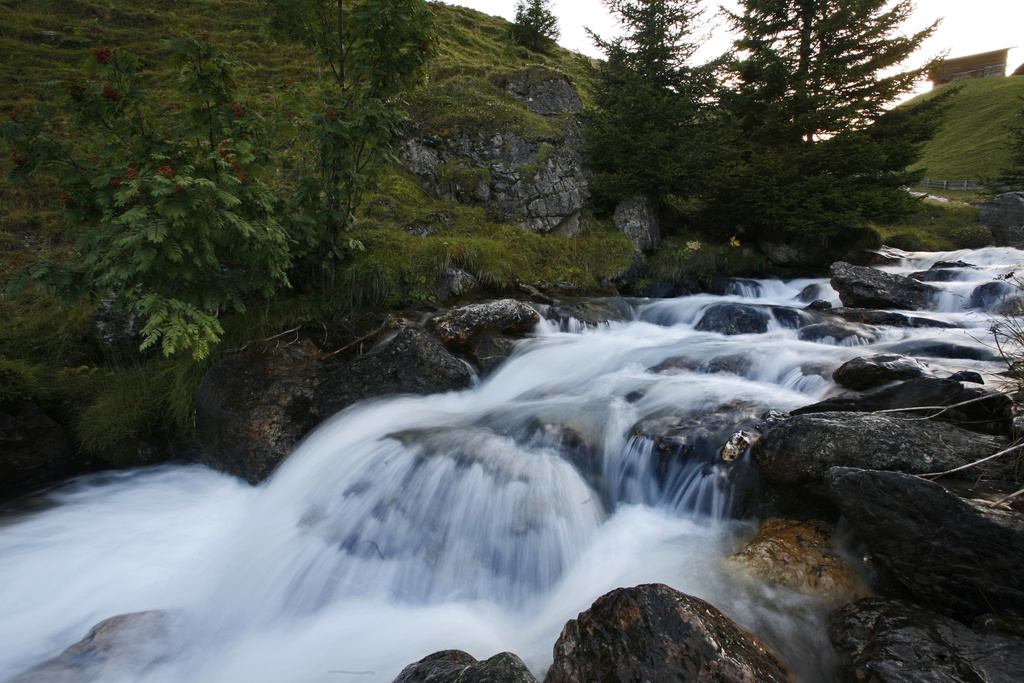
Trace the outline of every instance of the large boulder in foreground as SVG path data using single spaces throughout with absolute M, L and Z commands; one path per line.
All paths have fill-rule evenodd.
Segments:
M 88 463 L 75 453 L 70 439 L 64 429 L 46 415 L 34 401 L 25 401 L 10 412 L 0 412 L 0 499 L 16 496 L 48 483 L 83 471 Z
M 394 679 L 393 683 L 536 683 L 536 679 L 518 656 L 508 652 L 497 654 L 482 662 L 477 660 L 467 653 L 459 650 L 447 650 L 434 653 L 404 668 L 400 674 Z
M 987 612 L 1020 619 L 1024 614 L 1024 515 L 966 502 L 936 483 L 905 474 L 833 467 L 824 477 L 826 496 L 836 505 L 871 552 L 918 599 L 934 610 L 967 622 Z
M 114 680 L 141 680 L 147 672 L 167 659 L 174 649 L 173 635 L 174 617 L 167 612 L 154 610 L 116 616 L 98 623 L 82 640 L 67 648 L 63 653 L 24 672 L 12 679 L 7 683 L 97 683 Z
M 862 308 L 893 308 L 903 310 L 916 310 L 929 308 L 939 290 L 931 286 L 907 277 L 892 274 L 873 268 L 857 266 L 843 262 L 836 262 L 830 267 L 832 287 L 837 291 L 844 306 Z
M 264 480 L 291 451 L 298 442 L 318 421 L 310 410 L 318 380 L 317 350 L 308 342 L 283 347 L 274 353 L 229 356 L 213 365 L 203 378 L 196 397 L 196 425 L 202 461 L 210 467 L 241 477 L 254 484 Z
M 830 467 L 836 466 L 895 471 L 917 474 L 941 472 L 961 466 L 997 452 L 1004 447 L 1004 442 L 998 438 L 965 430 L 948 423 L 889 414 L 883 415 L 842 412 L 824 412 L 792 416 L 776 424 L 753 445 L 752 452 L 768 481 L 775 484 L 792 485 L 819 482 Z
M 554 659 L 544 683 L 589 683 L 600 681 L 745 681 L 764 683 L 792 680 L 787 668 L 774 653 L 708 603 L 660 584 L 648 584 L 629 588 L 617 588 L 601 597 L 586 611 L 566 624 L 554 648 Z
M 902 601 L 879 598 L 866 598 L 839 609 L 831 616 L 829 626 L 830 636 L 839 654 L 839 670 L 843 681 L 873 681 L 877 683 L 908 683 L 924 681 L 974 681 L 990 683 L 1018 683 L 1024 670 L 1024 640 L 1008 635 L 978 631 L 956 621 Z
M 521 334 L 529 331 L 540 322 L 540 316 L 535 310 L 523 302 L 512 299 L 498 300 L 467 305 L 447 311 L 431 319 L 428 324 L 429 329 L 451 350 L 459 352 L 468 351 L 479 336 L 487 332 L 493 332 L 505 334 Z

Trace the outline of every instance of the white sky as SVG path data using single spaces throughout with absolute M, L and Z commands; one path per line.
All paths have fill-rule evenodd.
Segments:
M 1024 60 L 1024 0 L 917 0 L 915 14 L 905 27 L 906 34 L 916 31 L 941 18 L 940 27 L 907 64 L 907 69 L 918 66 L 931 57 L 947 51 L 947 57 L 957 57 L 1010 47 L 1007 72 L 1011 74 Z M 614 20 L 600 0 L 550 0 L 551 11 L 558 16 L 561 36 L 558 42 L 564 47 L 596 57 L 603 56 L 594 47 L 583 29 L 585 25 L 604 38 L 614 38 L 620 33 Z M 493 15 L 514 19 L 516 0 L 448 0 L 449 4 L 466 6 Z M 707 59 L 727 51 L 733 37 L 719 24 L 697 56 L 698 61 Z M 719 6 L 736 9 L 735 0 L 707 0 L 705 17 L 711 19 L 712 26 L 720 21 L 715 15 Z

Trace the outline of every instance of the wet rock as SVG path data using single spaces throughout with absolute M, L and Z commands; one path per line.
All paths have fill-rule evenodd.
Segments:
M 759 437 L 758 433 L 751 431 L 739 431 L 730 436 L 722 447 L 720 456 L 723 461 L 732 462 L 740 458 L 755 441 Z
M 990 201 L 973 203 L 979 210 L 978 223 L 990 228 L 997 246 L 1024 247 L 1024 192 L 1009 192 L 998 195 Z
M 833 372 L 832 379 L 841 386 L 860 391 L 898 380 L 905 380 L 923 376 L 928 372 L 925 366 L 912 358 L 897 354 L 877 354 L 868 356 L 860 356 L 847 361 Z
M 839 509 L 877 560 L 884 564 L 915 597 L 936 611 L 966 622 L 988 612 L 1018 618 L 1024 616 L 1024 574 L 1019 570 L 1024 564 L 1024 516 L 1015 512 L 997 510 L 981 504 L 970 504 L 934 482 L 898 473 L 834 467 L 824 477 L 826 494 Z
M 40 486 L 83 471 L 89 466 L 89 460 L 76 454 L 69 437 L 63 428 L 42 412 L 38 404 L 33 401 L 25 401 L 10 412 L 0 412 L 0 499 L 17 496 Z
M 487 302 L 472 304 L 447 311 L 431 319 L 428 324 L 431 331 L 450 349 L 461 352 L 469 349 L 476 338 L 485 332 L 494 332 L 506 334 L 515 334 L 529 332 L 540 320 L 540 316 L 534 309 L 522 302 L 512 299 L 504 299 Z
M 700 367 L 704 372 L 711 373 L 718 373 L 723 372 L 733 374 L 739 376 L 745 376 L 750 370 L 752 366 L 752 362 L 750 358 L 742 354 L 734 354 L 723 356 L 715 357 Z
M 172 615 L 163 611 L 147 611 L 116 616 L 98 623 L 82 640 L 66 649 L 63 653 L 16 676 L 8 683 L 97 683 L 114 680 L 141 680 L 148 672 L 168 658 L 177 648 L 172 640 L 174 621 Z
M 862 308 L 892 308 L 904 310 L 915 310 L 928 308 L 940 290 L 907 277 L 892 274 L 872 268 L 857 266 L 838 261 L 831 266 L 831 286 L 837 291 L 844 306 Z
M 229 356 L 213 365 L 203 378 L 196 397 L 196 429 L 201 448 L 201 460 L 208 466 L 243 478 L 253 484 L 264 480 L 291 451 L 298 442 L 319 421 L 311 411 L 314 393 L 319 383 L 317 351 L 310 342 L 283 347 L 276 352 L 259 355 L 241 355 Z
M 588 300 L 556 306 L 549 308 L 546 315 L 549 320 L 563 322 L 574 319 L 587 325 L 596 326 L 612 321 L 621 321 L 627 319 L 627 311 L 610 299 L 600 299 L 598 300 Z
M 730 303 L 717 303 L 708 307 L 695 327 L 696 331 L 713 332 L 729 335 L 765 333 L 768 328 L 769 314 L 761 308 L 749 305 Z
M 824 300 L 814 300 L 805 307 L 808 310 L 818 312 L 831 312 L 833 308 L 832 304 L 828 301 Z
M 791 411 L 792 415 L 839 411 L 870 412 L 902 409 L 936 407 L 931 410 L 914 410 L 913 415 L 921 417 L 931 417 L 956 424 L 966 429 L 992 434 L 1010 436 L 1012 418 L 1011 414 L 1012 402 L 1007 396 L 975 387 L 965 387 L 959 382 L 950 378 L 920 377 L 889 386 L 881 387 L 866 393 L 835 397 Z M 962 403 L 956 407 L 938 408 Z
M 473 344 L 467 355 L 482 377 L 487 376 L 503 363 L 511 354 L 515 344 L 515 340 L 499 335 L 484 333 L 474 340 Z
M 896 471 L 918 474 L 944 471 L 964 465 L 1001 450 L 1004 446 L 1002 439 L 965 430 L 948 423 L 910 418 L 903 416 L 840 412 L 825 412 L 792 416 L 774 426 L 753 445 L 752 452 L 768 481 L 777 484 L 806 484 L 820 481 L 827 469 L 834 466 Z
M 1024 640 L 1011 636 L 978 631 L 953 620 L 903 601 L 871 597 L 847 605 L 832 614 L 829 625 L 830 637 L 839 654 L 839 670 L 843 680 L 885 683 L 909 683 L 921 681 L 1016 683 L 1024 670 Z
M 999 358 L 998 352 L 980 345 L 970 345 L 958 343 L 929 340 L 910 340 L 886 346 L 891 352 L 916 357 L 922 356 L 926 357 L 979 360 L 995 360 Z
M 1016 292 L 1016 288 L 1004 281 L 991 281 L 978 286 L 972 292 L 968 302 L 968 306 L 974 309 L 989 310 L 1004 302 L 1013 296 Z
M 833 308 L 830 312 L 852 322 L 869 325 L 917 328 L 956 328 L 955 324 L 940 320 L 933 319 L 921 316 L 910 316 L 891 311 L 865 309 Z
M 394 679 L 393 683 L 536 683 L 536 679 L 517 655 L 508 652 L 497 654 L 482 662 L 477 660 L 467 653 L 457 650 L 447 650 L 434 653 L 404 668 L 400 674 Z
M 472 374 L 466 364 L 451 354 L 437 338 L 417 326 L 406 326 L 394 336 L 383 341 L 371 351 L 348 362 L 325 368 L 314 398 L 313 410 L 319 419 L 324 419 L 356 402 L 367 398 L 407 393 L 424 395 L 463 389 L 472 383 Z
M 802 593 L 821 596 L 837 602 L 847 602 L 867 593 L 856 571 L 830 546 L 831 526 L 821 521 L 799 521 L 774 517 L 763 521 L 757 535 L 741 549 L 726 559 L 727 565 L 769 582 L 780 584 Z
M 590 683 L 596 681 L 755 681 L 762 683 L 793 680 L 787 668 L 774 653 L 708 603 L 660 584 L 648 584 L 616 589 L 598 599 L 590 608 L 566 624 L 554 647 L 554 660 L 544 683 Z
M 616 228 L 627 236 L 637 249 L 641 251 L 649 251 L 656 248 L 660 245 L 660 224 L 655 205 L 646 197 L 642 195 L 636 195 L 628 199 L 621 201 L 616 207 L 613 220 Z
M 821 299 L 826 291 L 824 286 L 817 284 L 811 284 L 804 287 L 801 291 L 798 297 L 801 302 L 810 303 Z
M 979 373 L 972 371 L 960 371 L 951 375 L 949 379 L 961 382 L 973 383 L 982 385 L 986 384 L 983 378 Z
M 808 316 L 807 314 L 793 308 L 778 306 L 774 306 L 770 308 L 772 315 L 781 326 L 788 329 L 796 329 L 808 324 L 817 319 L 817 316 Z
M 799 329 L 798 338 L 803 341 L 822 342 L 830 341 L 839 344 L 847 344 L 851 342 L 859 344 L 867 344 L 878 340 L 878 335 L 869 328 L 852 323 L 835 320 L 812 324 Z

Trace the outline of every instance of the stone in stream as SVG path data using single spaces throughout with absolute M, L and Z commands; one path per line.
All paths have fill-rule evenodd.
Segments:
M 907 277 L 892 274 L 873 268 L 857 266 L 842 262 L 837 262 L 831 265 L 831 286 L 837 291 L 844 306 L 863 308 L 892 308 L 904 310 L 918 310 L 928 308 L 940 290 Z
M 836 467 L 827 471 L 824 477 L 826 494 L 847 520 L 875 558 L 887 567 L 915 598 L 934 610 L 962 621 L 969 621 L 988 613 L 1017 618 L 1024 616 L 1024 515 L 967 502 L 934 482 L 899 473 Z
M 946 329 L 958 327 L 953 323 L 921 316 L 911 316 L 893 311 L 840 307 L 831 309 L 831 313 L 852 322 L 869 325 L 917 328 L 933 328 Z
M 566 623 L 554 647 L 554 660 L 545 678 L 545 683 L 591 683 L 597 681 L 740 681 L 764 683 L 793 680 L 783 662 L 770 649 L 708 603 L 660 584 L 646 584 L 630 588 L 618 588 L 597 599 L 589 609 Z
M 461 352 L 468 351 L 477 337 L 486 332 L 509 334 L 525 333 L 533 329 L 540 320 L 539 314 L 532 307 L 513 299 L 504 299 L 494 301 L 471 304 L 447 311 L 431 319 L 428 324 L 429 329 L 451 350 Z
M 870 597 L 847 605 L 830 615 L 829 635 L 839 654 L 839 671 L 843 681 L 873 681 L 877 683 L 914 683 L 922 681 L 952 681 L 996 683 L 1018 683 L 1024 670 L 1024 640 L 1010 635 L 981 631 L 904 601 Z
M 798 485 L 820 482 L 826 470 L 834 466 L 854 467 L 921 474 L 946 471 L 969 463 L 1002 450 L 1006 442 L 996 437 L 968 431 L 948 423 L 891 414 L 880 415 L 844 412 L 823 412 L 791 416 L 772 427 L 753 445 L 751 451 L 768 481 L 773 484 Z M 994 467 L 983 472 L 998 474 L 998 465 Z M 977 470 L 964 476 L 977 477 Z
M 536 679 L 519 657 L 512 653 L 505 652 L 495 655 L 484 661 L 479 661 L 467 653 L 459 650 L 445 650 L 431 654 L 416 662 L 405 667 L 392 683 L 536 683 Z
M 120 615 L 105 620 L 95 625 L 82 640 L 67 648 L 63 653 L 32 668 L 9 680 L 8 683 L 101 683 L 105 681 L 140 680 L 155 667 L 168 659 L 179 647 L 173 639 L 174 619 L 169 612 L 155 610 Z
M 698 331 L 715 332 L 727 335 L 750 334 L 763 333 L 767 331 L 770 317 L 769 313 L 761 307 L 734 303 L 719 303 L 708 306 L 695 328 Z
M 967 305 L 972 309 L 991 310 L 1001 303 L 1004 308 L 1011 302 L 1018 289 L 1006 281 L 996 280 L 979 285 L 972 291 Z
M 857 344 L 869 344 L 878 340 L 878 336 L 875 331 L 863 325 L 837 320 L 830 320 L 801 327 L 798 333 L 798 339 L 803 341 L 822 342 L 829 339 L 834 343 L 840 344 L 851 341 Z
M 926 366 L 914 359 L 900 354 L 875 354 L 868 356 L 860 356 L 847 361 L 833 372 L 832 379 L 841 386 L 859 391 L 882 385 L 897 380 L 905 380 L 922 376 L 928 373 Z

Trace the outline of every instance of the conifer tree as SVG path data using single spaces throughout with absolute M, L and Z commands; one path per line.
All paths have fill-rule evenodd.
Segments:
M 550 10 L 548 0 L 521 0 L 517 3 L 515 21 L 512 27 L 512 37 L 519 44 L 531 50 L 538 52 L 544 52 L 552 46 L 560 35 L 557 19 Z
M 891 218 L 914 210 L 914 200 L 900 188 L 916 178 L 905 168 L 916 159 L 918 146 L 933 133 L 946 98 L 937 98 L 915 109 L 889 110 L 932 66 L 891 74 L 891 69 L 908 58 L 935 29 L 935 24 L 912 35 L 902 35 L 899 29 L 914 9 L 909 0 L 890 5 L 886 0 L 740 0 L 741 11 L 727 15 L 741 36 L 736 46 L 742 56 L 730 65 L 738 88 L 725 102 L 736 126 L 719 182 L 714 219 L 726 233 L 741 227 L 758 234 L 830 235 L 874 217 Z
M 1003 169 L 1001 174 L 996 180 L 994 184 L 997 191 L 1024 191 L 1024 107 L 1015 115 L 1015 122 L 1010 128 L 1010 149 L 1011 157 L 1009 165 Z

